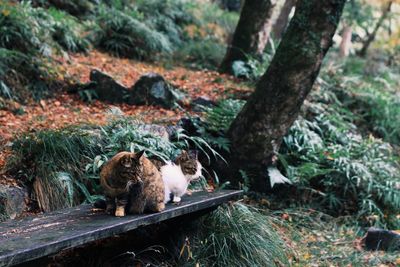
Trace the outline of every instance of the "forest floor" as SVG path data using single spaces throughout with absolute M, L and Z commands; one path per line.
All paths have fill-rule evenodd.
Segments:
M 137 106 L 125 104 L 109 104 L 96 100 L 89 102 L 82 101 L 78 95 L 64 92 L 39 101 L 28 100 L 25 106 L 15 103 L 15 109 L 23 111 L 16 113 L 10 110 L 0 110 L 0 124 L 6 126 L 0 128 L 0 147 L 5 147 L 0 153 L 0 170 L 4 167 L 5 161 L 10 152 L 7 143 L 16 135 L 29 132 L 33 132 L 43 129 L 57 129 L 72 125 L 86 123 L 100 125 L 107 123 L 106 113 L 113 107 L 118 107 L 125 115 L 137 118 L 147 123 L 173 124 L 185 115 L 193 113 L 191 109 L 189 99 L 194 99 L 198 97 L 205 97 L 214 101 L 234 95 L 247 94 L 251 89 L 234 77 L 220 74 L 214 71 L 198 71 L 186 69 L 182 67 L 168 68 L 154 64 L 140 62 L 134 60 L 118 58 L 98 51 L 93 51 L 86 54 L 70 54 L 68 60 L 61 57 L 56 59 L 62 64 L 60 69 L 62 73 L 60 79 L 69 78 L 84 83 L 89 81 L 90 70 L 97 69 L 106 73 L 125 86 L 130 87 L 145 73 L 154 72 L 160 74 L 168 81 L 186 93 L 188 98 L 184 106 L 180 109 L 171 110 L 153 106 Z
M 152 106 L 135 106 L 124 104 L 118 104 L 110 105 L 101 101 L 83 102 L 79 96 L 63 92 L 39 101 L 29 101 L 23 106 L 17 106 L 23 112 L 17 113 L 7 110 L 0 110 L 0 124 L 5 126 L 0 128 L 0 144 L 3 148 L 0 152 L 0 182 L 7 183 L 15 183 L 10 177 L 1 177 L 5 162 L 11 153 L 9 148 L 14 137 L 24 133 L 37 131 L 41 129 L 56 129 L 71 125 L 86 123 L 102 125 L 107 122 L 106 113 L 114 106 L 119 108 L 126 115 L 135 117 L 147 123 L 173 124 L 182 117 L 189 114 L 195 114 L 191 109 L 189 99 L 181 109 L 170 110 Z M 309 210 L 304 210 L 279 211 L 276 216 L 285 223 L 284 231 L 288 230 L 292 232 L 286 240 L 287 246 L 295 251 L 292 263 L 296 266 L 400 266 L 400 257 L 394 253 L 370 252 L 364 250 L 360 233 L 360 228 L 351 227 L 345 218 L 334 218 Z M 193 99 L 203 96 L 215 101 L 234 95 L 247 95 L 252 89 L 246 84 L 231 76 L 223 75 L 213 71 L 197 71 L 179 67 L 172 68 L 155 64 L 139 62 L 132 60 L 117 58 L 98 51 L 93 51 L 86 54 L 70 54 L 69 59 L 61 58 L 56 59 L 62 64 L 63 75 L 83 83 L 89 82 L 89 74 L 92 69 L 98 69 L 107 73 L 125 86 L 130 87 L 145 73 L 154 72 L 161 74 L 165 79 L 187 93 L 188 98 Z

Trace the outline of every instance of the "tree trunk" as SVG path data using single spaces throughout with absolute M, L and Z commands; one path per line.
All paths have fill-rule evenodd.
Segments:
M 246 61 L 248 55 L 256 55 L 260 49 L 260 44 L 264 43 L 265 47 L 265 37 L 262 33 L 265 27 L 270 21 L 274 5 L 270 0 L 246 0 L 241 12 L 240 18 L 234 34 L 231 45 L 228 48 L 225 56 L 220 66 L 220 72 L 232 73 L 232 62 L 239 60 Z
M 368 48 L 374 40 L 378 31 L 382 25 L 385 20 L 388 16 L 391 10 L 391 7 L 393 3 L 393 1 L 389 1 L 386 7 L 385 7 L 379 20 L 375 26 L 375 27 L 372 33 L 368 35 L 366 40 L 363 43 L 363 45 L 361 49 L 358 53 L 359 56 L 364 57 L 366 56 Z
M 296 0 L 286 0 L 275 23 L 273 27 L 273 36 L 276 40 L 280 40 L 283 34 L 287 27 L 289 20 L 289 16 L 292 10 L 296 3 Z
M 264 192 L 270 188 L 267 173 L 267 167 L 273 163 L 284 136 L 298 116 L 300 108 L 311 89 L 318 75 L 323 58 L 332 44 L 332 38 L 336 30 L 346 0 L 299 0 L 296 6 L 296 12 L 284 36 L 268 69 L 257 84 L 254 92 L 233 122 L 228 132 L 231 143 L 230 164 L 230 178 L 237 178 L 237 170 L 244 170 L 250 179 L 251 189 Z
M 269 40 L 272 27 L 272 19 L 270 19 L 266 21 L 262 29 L 258 34 L 258 40 L 257 49 L 255 55 L 262 55 L 266 46 L 267 45 Z M 271 14 L 269 14 L 270 18 L 272 15 L 272 8 L 271 10 Z
M 349 55 L 351 46 L 352 44 L 351 40 L 352 36 L 352 27 L 347 25 L 344 28 L 342 36 L 342 40 L 340 44 L 340 50 L 339 54 L 341 58 L 346 57 Z

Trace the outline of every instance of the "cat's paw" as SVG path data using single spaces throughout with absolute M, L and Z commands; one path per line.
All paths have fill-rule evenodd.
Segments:
M 161 203 L 156 204 L 154 211 L 156 212 L 160 212 L 164 210 L 165 209 L 165 205 L 163 202 Z
M 125 208 L 123 207 L 117 207 L 117 208 L 115 212 L 115 216 L 117 217 L 121 217 L 125 216 Z
M 111 214 L 111 215 L 114 214 L 115 210 L 115 206 L 111 205 L 107 205 L 106 209 L 106 213 Z
M 174 196 L 173 199 L 173 203 L 177 203 L 181 202 L 181 197 Z

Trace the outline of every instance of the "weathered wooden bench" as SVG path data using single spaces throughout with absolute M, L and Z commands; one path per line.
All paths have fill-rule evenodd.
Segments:
M 153 224 L 184 215 L 216 207 L 221 204 L 230 200 L 237 198 L 241 195 L 241 191 L 229 190 L 223 190 L 211 193 L 203 192 L 193 193 L 193 195 L 184 197 L 179 205 L 168 204 L 166 208 L 163 212 L 143 215 L 130 215 L 120 218 L 114 217 L 107 214 L 103 211 L 93 209 L 91 205 L 83 205 L 76 207 L 45 214 L 33 217 L 29 217 L 19 220 L 12 220 L 4 222 L 0 224 L 0 266 L 9 266 L 18 264 L 46 256 L 67 248 L 71 248 L 104 238 L 110 237 L 135 229 L 139 227 Z

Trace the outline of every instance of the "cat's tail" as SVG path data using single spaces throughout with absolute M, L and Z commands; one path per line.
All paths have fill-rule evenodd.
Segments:
M 93 204 L 94 207 L 100 209 L 106 209 L 106 201 L 102 199 L 97 199 L 99 200 L 96 200 Z

